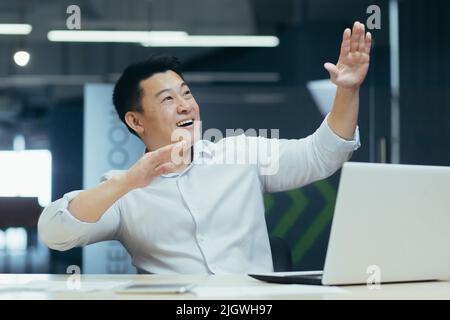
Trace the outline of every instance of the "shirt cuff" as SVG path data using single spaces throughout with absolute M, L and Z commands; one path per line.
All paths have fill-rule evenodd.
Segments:
M 76 228 L 84 227 L 88 228 L 92 225 L 96 223 L 94 222 L 87 222 L 80 220 L 70 213 L 68 209 L 69 203 L 83 190 L 76 190 L 78 191 L 74 191 L 64 194 L 64 195 L 62 199 L 63 201 L 63 205 L 57 212 L 57 213 L 61 218 L 64 223 L 66 223 L 70 226 L 72 226 Z
M 340 137 L 329 127 L 328 122 L 328 118 L 329 114 L 327 114 L 320 127 L 318 128 L 317 133 L 322 144 L 326 149 L 332 152 L 351 152 L 357 150 L 361 146 L 360 139 L 359 131 L 359 127 L 357 126 L 352 140 L 346 140 Z

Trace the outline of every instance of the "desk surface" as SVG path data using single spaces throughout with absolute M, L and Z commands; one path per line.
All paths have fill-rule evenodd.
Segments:
M 53 292 L 47 292 L 43 290 L 30 289 L 30 283 L 39 283 L 43 284 L 58 281 L 66 283 L 70 275 L 7 274 L 0 274 L 0 300 L 7 299 L 48 299 L 52 300 L 67 299 L 175 299 L 208 299 L 204 297 L 199 297 L 191 293 L 179 294 L 123 294 L 117 293 L 112 289 L 87 292 L 72 290 Z M 370 289 L 366 286 L 341 286 L 347 293 L 330 293 L 291 295 L 270 295 L 223 297 L 215 296 L 211 299 L 223 300 L 232 299 L 333 299 L 450 299 L 450 281 L 435 281 L 431 282 L 424 282 L 389 284 L 382 284 L 379 289 Z M 264 283 L 244 275 L 216 275 L 212 276 L 196 275 L 84 275 L 80 278 L 85 282 L 106 283 L 111 281 L 118 282 L 132 281 L 136 283 L 153 283 L 158 284 L 165 283 L 183 283 L 190 282 L 202 285 L 222 287 L 227 286 L 255 286 L 256 291 L 258 286 L 281 285 Z

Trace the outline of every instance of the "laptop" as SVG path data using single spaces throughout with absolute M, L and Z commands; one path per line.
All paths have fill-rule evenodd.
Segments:
M 322 285 L 341 285 L 420 281 L 450 279 L 450 167 L 345 162 L 341 174 L 334 213 L 324 267 L 324 271 L 310 272 L 292 272 L 249 275 L 260 280 L 281 283 L 292 283 Z

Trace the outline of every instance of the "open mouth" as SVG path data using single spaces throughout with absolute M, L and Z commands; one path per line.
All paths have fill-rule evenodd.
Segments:
M 177 123 L 176 124 L 177 127 L 187 127 L 191 126 L 194 122 L 194 120 L 193 119 L 189 119 L 187 120 L 183 120 Z

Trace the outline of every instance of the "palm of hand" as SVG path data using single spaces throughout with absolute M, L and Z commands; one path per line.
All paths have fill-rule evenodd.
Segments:
M 340 55 L 337 64 L 326 63 L 325 68 L 329 71 L 332 82 L 338 86 L 349 88 L 354 87 L 359 87 L 363 81 L 367 73 L 369 67 L 371 43 L 371 35 L 369 32 L 364 36 L 364 25 L 355 21 L 352 33 L 349 28 L 344 31 Z

